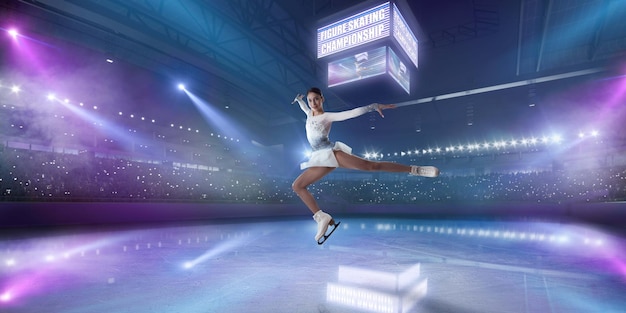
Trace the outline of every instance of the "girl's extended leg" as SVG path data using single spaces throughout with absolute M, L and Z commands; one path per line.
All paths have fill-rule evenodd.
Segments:
M 408 173 L 415 176 L 431 177 L 435 177 L 439 176 L 439 169 L 433 166 L 426 166 L 406 165 L 390 162 L 380 162 L 367 160 L 341 151 L 333 151 L 340 167 L 359 170 L 368 171 L 402 172 Z
M 377 171 L 409 173 L 411 172 L 411 166 L 390 162 L 379 162 L 363 159 L 354 155 L 346 153 L 342 151 L 335 151 L 335 156 L 337 160 L 340 167 L 365 171 Z
M 335 168 L 331 167 L 312 167 L 307 169 L 293 182 L 292 187 L 295 192 L 301 199 L 310 210 L 313 214 L 317 213 L 320 209 L 316 201 L 311 193 L 307 189 L 308 186 L 316 182 L 329 173 Z

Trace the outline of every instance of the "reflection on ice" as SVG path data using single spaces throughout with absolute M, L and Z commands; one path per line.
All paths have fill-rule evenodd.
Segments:
M 340 304 L 354 308 L 373 312 L 388 313 L 402 313 L 407 312 L 414 307 L 416 303 L 426 295 L 428 282 L 426 278 L 420 279 L 420 263 L 412 266 L 405 271 L 398 274 L 346 266 L 339 266 L 337 283 L 331 282 L 327 283 L 327 301 Z
M 314 230 L 309 219 L 268 222 L 197 224 L 167 227 L 75 231 L 65 235 L 59 232 L 32 234 L 5 232 L 0 242 L 0 311 L 15 313 L 46 312 L 171 312 L 227 312 L 236 313 L 259 312 L 395 312 L 565 312 L 569 313 L 622 312 L 626 304 L 623 295 L 626 291 L 626 258 L 623 235 L 585 225 L 529 222 L 505 222 L 360 218 L 343 217 L 341 228 L 327 244 L 319 246 L 310 238 Z

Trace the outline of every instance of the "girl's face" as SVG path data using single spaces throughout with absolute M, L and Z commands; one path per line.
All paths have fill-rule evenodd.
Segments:
M 312 110 L 314 110 L 318 111 L 322 109 L 323 102 L 324 100 L 323 96 L 313 92 L 308 92 L 307 97 L 308 103 Z

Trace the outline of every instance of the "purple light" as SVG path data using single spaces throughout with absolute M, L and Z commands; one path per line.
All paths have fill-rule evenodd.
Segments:
M 13 39 L 17 39 L 17 38 L 19 34 L 17 30 L 13 28 L 9 30 L 8 33 Z
M 8 291 L 0 295 L 0 301 L 3 302 L 7 302 L 11 300 L 12 298 L 11 293 Z

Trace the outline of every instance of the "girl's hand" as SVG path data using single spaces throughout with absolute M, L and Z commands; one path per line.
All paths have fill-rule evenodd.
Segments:
M 304 96 L 305 95 L 299 94 L 297 94 L 291 104 L 293 104 L 297 102 L 298 100 L 302 100 Z
M 388 109 L 392 109 L 396 108 L 396 105 L 394 104 L 378 104 L 376 111 L 380 114 L 380 116 L 384 118 L 384 116 L 382 112 L 382 110 Z

